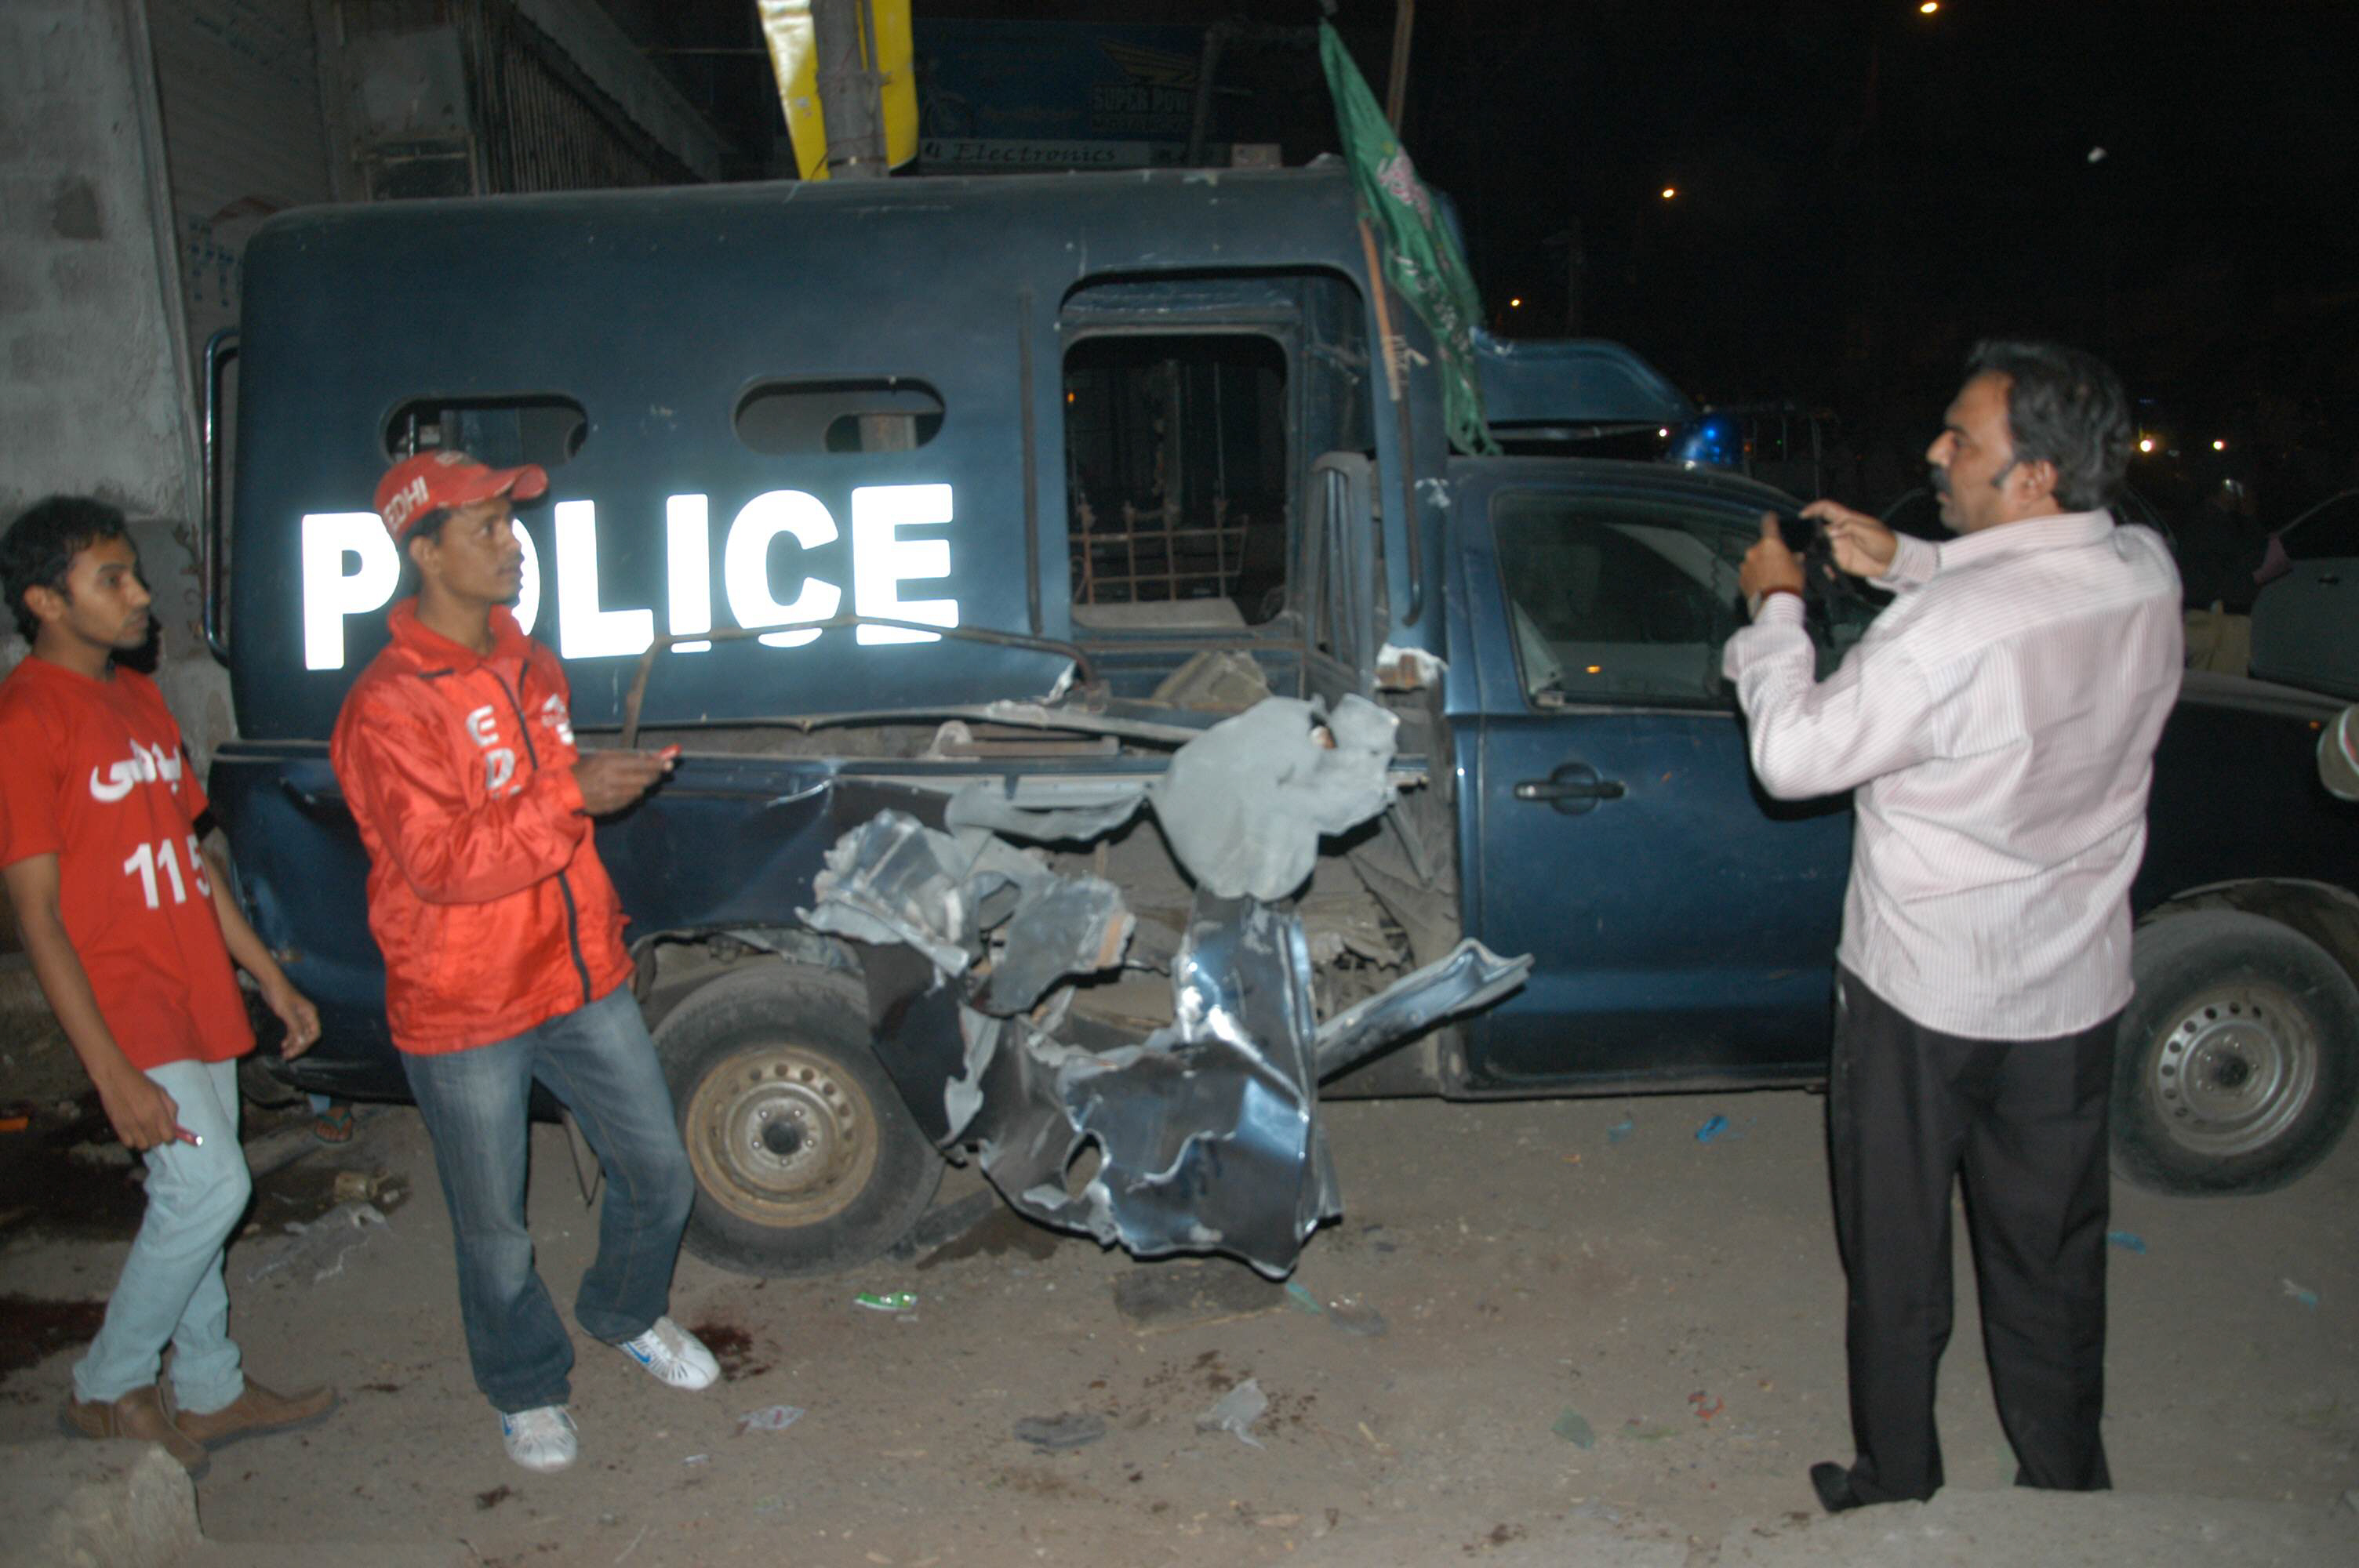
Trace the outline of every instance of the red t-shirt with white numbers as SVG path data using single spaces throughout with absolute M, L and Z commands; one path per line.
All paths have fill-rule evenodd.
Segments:
M 148 677 L 124 668 L 99 681 L 28 655 L 0 684 L 0 868 L 46 852 L 59 856 L 61 923 L 89 979 L 103 1017 L 129 1062 L 142 1070 L 179 1060 L 225 1061 L 249 1051 L 255 1042 L 218 920 L 193 825 L 207 803 L 169 709 Z

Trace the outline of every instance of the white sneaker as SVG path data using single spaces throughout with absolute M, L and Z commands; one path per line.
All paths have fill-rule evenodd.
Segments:
M 661 1381 L 670 1386 L 691 1391 L 708 1388 L 720 1379 L 720 1369 L 714 1356 L 692 1335 L 667 1315 L 659 1317 L 646 1333 L 618 1346 Z
M 546 1474 L 563 1470 L 574 1463 L 578 1451 L 577 1430 L 567 1408 L 561 1405 L 539 1407 L 511 1414 L 501 1414 L 501 1429 L 507 1455 L 516 1464 L 534 1472 Z

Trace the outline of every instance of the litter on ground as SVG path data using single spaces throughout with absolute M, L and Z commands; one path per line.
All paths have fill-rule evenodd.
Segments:
M 1198 1418 L 1199 1430 L 1230 1432 L 1248 1445 L 1259 1448 L 1265 1445 L 1251 1434 L 1251 1428 L 1268 1409 L 1268 1400 L 1255 1379 L 1249 1378 L 1231 1390 Z
M 1082 1447 L 1103 1437 L 1107 1429 L 1103 1418 L 1089 1412 L 1065 1412 L 1053 1416 L 1030 1416 L 1017 1420 L 1013 1426 L 1014 1436 L 1037 1447 L 1053 1452 Z
M 1596 1442 L 1595 1433 L 1588 1421 L 1576 1409 L 1566 1407 L 1550 1425 L 1553 1434 L 1582 1450 L 1593 1449 Z
M 791 1425 L 806 1413 L 801 1408 L 779 1404 L 744 1413 L 737 1418 L 738 1434 L 742 1435 L 755 1432 L 780 1431 Z

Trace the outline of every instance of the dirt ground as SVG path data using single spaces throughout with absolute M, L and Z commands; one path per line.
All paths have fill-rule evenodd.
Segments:
M 1326 1110 L 1348 1214 L 1312 1241 L 1289 1290 L 1227 1262 L 1143 1264 L 1000 1214 L 940 1252 L 833 1279 L 761 1282 L 681 1260 L 673 1311 L 723 1352 L 730 1380 L 701 1396 L 664 1390 L 614 1352 L 582 1339 L 573 1390 L 583 1458 L 569 1474 L 537 1478 L 506 1463 L 462 1351 L 447 1225 L 421 1126 L 407 1108 L 370 1116 L 353 1145 L 312 1154 L 266 1179 L 228 1271 L 250 1374 L 277 1388 L 332 1380 L 345 1404 L 320 1429 L 226 1450 L 197 1489 L 207 1538 L 231 1543 L 421 1542 L 483 1564 L 1175 1563 L 1769 1563 L 2172 1560 L 2121 1532 L 2123 1518 L 2168 1518 L 2212 1561 L 2347 1562 L 2359 1558 L 2359 1522 L 2339 1500 L 2359 1482 L 2359 1139 L 2283 1194 L 2198 1203 L 2115 1189 L 2107 1442 L 2122 1498 L 2108 1525 L 2018 1492 L 1988 1394 L 1962 1245 L 1958 1335 L 1940 1382 L 1950 1489 L 1930 1509 L 1820 1517 L 1804 1476 L 1812 1460 L 1848 1457 L 1838 1264 L 1828 1215 L 1820 1098 L 1786 1093 L 1511 1104 L 1338 1103 Z M 21 1135 L 0 1192 L 0 1442 L 52 1441 L 69 1366 L 119 1261 L 138 1199 L 122 1165 L 73 1165 L 70 1203 L 31 1158 L 60 1138 L 54 1098 Z M 589 1260 L 594 1234 L 559 1130 L 538 1130 L 531 1208 L 543 1271 L 562 1304 Z M 282 1229 L 332 1203 L 337 1169 L 375 1187 L 388 1223 L 320 1241 Z M 1204 1425 L 1208 1410 L 1251 1381 L 1268 1407 L 1242 1434 Z M 1017 1436 L 1027 1417 L 1071 1437 L 1103 1434 L 1061 1451 Z M 914 1293 L 906 1313 L 862 1310 L 859 1292 Z M 1900 1549 L 1902 1514 L 1947 1556 Z M 24 1063 L 12 1052 L 0 1101 L 22 1097 Z M 302 1240 L 303 1259 L 261 1271 Z

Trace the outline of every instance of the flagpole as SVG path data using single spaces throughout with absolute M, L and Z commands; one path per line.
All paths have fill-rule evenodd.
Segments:
M 1387 123 L 1397 135 L 1401 124 L 1408 69 L 1415 0 L 1396 0 L 1396 22 L 1389 62 L 1386 115 Z

